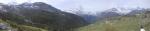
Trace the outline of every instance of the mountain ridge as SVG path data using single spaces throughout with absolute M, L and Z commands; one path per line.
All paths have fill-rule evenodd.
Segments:
M 85 20 L 81 17 L 77 15 L 65 12 L 64 12 L 49 5 L 42 2 L 34 2 L 36 3 L 28 4 L 27 2 L 27 5 L 22 4 L 20 5 L 0 5 L 2 9 L 0 11 L 0 18 L 3 20 L 7 20 L 14 23 L 21 25 L 25 25 L 32 26 L 40 28 L 42 28 L 46 26 L 48 27 L 48 31 L 70 31 L 76 28 L 81 27 L 87 25 L 87 21 L 86 23 Z M 33 6 L 40 7 L 38 8 L 34 8 Z

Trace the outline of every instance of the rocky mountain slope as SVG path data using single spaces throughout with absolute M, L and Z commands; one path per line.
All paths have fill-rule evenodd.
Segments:
M 26 27 L 30 27 L 34 28 L 34 27 L 38 29 L 40 29 L 40 28 L 43 29 L 50 31 L 71 31 L 75 29 L 76 28 L 81 27 L 87 25 L 87 21 L 86 23 L 85 20 L 81 17 L 77 15 L 61 11 L 60 10 L 53 7 L 47 4 L 41 2 L 37 2 L 33 3 L 25 3 L 17 5 L 10 5 L 4 4 L 0 4 L 0 17 L 2 20 L 3 21 L 8 22 L 6 23 L 11 23 L 9 24 L 19 28 L 17 30 L 15 31 L 28 31 L 26 30 L 31 31 L 33 30 L 27 29 L 27 30 L 23 28 L 21 28 L 19 27 L 22 27 L 22 25 Z M 41 30 L 37 30 L 39 31 Z

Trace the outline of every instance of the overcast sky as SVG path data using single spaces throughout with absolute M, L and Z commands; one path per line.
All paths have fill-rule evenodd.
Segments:
M 1 3 L 6 3 L 15 2 L 19 3 L 28 2 L 44 2 L 53 6 L 59 9 L 63 10 L 67 10 L 71 9 L 78 8 L 81 6 L 83 7 L 85 11 L 101 11 L 111 8 L 117 8 L 121 7 L 130 8 L 142 7 L 143 8 L 150 8 L 150 0 L 29 0 L 31 1 L 27 0 L 0 0 Z

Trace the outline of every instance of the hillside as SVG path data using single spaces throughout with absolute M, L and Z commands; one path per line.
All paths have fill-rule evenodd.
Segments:
M 12 29 L 14 27 L 18 29 L 15 31 L 41 31 L 38 29 L 45 29 L 49 31 L 72 31 L 72 30 L 77 28 L 80 27 L 87 25 L 87 22 L 85 22 L 84 18 L 83 18 L 80 16 L 70 13 L 64 12 L 52 6 L 42 2 L 37 2 L 33 3 L 25 3 L 17 5 L 0 4 L 0 17 L 1 21 L 3 21 L 9 24 L 5 24 L 11 27 L 12 25 Z M 35 28 L 37 30 L 31 30 Z M 2 28 L 3 30 L 3 26 L 2 24 Z
M 147 30 L 145 31 L 150 31 L 150 11 L 147 10 L 146 12 L 138 14 L 128 16 L 128 15 L 123 16 L 113 17 L 109 18 L 111 17 L 105 19 L 101 21 L 99 21 L 95 23 L 88 26 L 79 28 L 79 31 L 139 31 L 141 26 L 145 26 L 143 27 Z
M 0 20 L 0 31 L 49 31 L 46 29 L 44 29 L 31 26 L 24 25 L 20 25 L 9 21 Z

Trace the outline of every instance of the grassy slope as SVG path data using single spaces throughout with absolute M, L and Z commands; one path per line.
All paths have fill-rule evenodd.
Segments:
M 79 31 L 139 31 L 141 23 L 142 24 L 143 24 L 146 30 L 146 31 L 150 31 L 150 17 L 143 17 L 147 15 L 143 14 L 138 14 L 140 15 L 132 16 L 122 16 L 118 17 L 108 18 L 102 21 L 99 21 L 95 23 L 88 26 L 83 27 L 79 28 Z M 150 16 L 149 14 L 148 16 Z
M 49 30 L 39 28 L 33 27 L 32 26 L 20 25 L 10 22 L 5 22 L 7 21 L 0 20 L 0 23 L 8 23 L 6 24 L 11 25 L 9 26 L 13 28 L 11 29 L 17 29 L 19 31 L 47 31 Z M 1 31 L 7 31 L 5 30 L 0 30 Z

